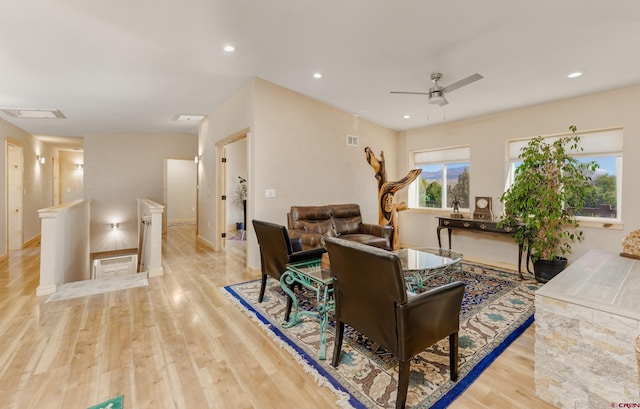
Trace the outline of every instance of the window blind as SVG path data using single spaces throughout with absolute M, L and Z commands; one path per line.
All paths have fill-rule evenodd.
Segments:
M 462 147 L 416 152 L 414 154 L 414 161 L 416 165 L 427 163 L 439 163 L 461 161 L 468 161 L 470 157 L 470 146 Z
M 622 153 L 623 145 L 623 136 L 622 127 L 614 129 L 584 133 L 577 133 L 581 138 L 580 146 L 584 149 L 581 151 L 579 150 L 569 151 L 569 153 L 583 155 L 594 154 L 615 156 Z M 509 159 L 513 161 L 518 159 L 522 148 L 528 144 L 530 139 L 509 142 Z M 557 137 L 550 137 L 544 138 L 545 142 L 551 143 L 561 138 L 560 136 Z

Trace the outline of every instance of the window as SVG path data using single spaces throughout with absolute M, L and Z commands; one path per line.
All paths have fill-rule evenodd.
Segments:
M 413 154 L 414 165 L 422 170 L 421 174 L 409 189 L 410 199 L 410 206 L 416 208 L 430 208 L 443 209 L 452 208 L 454 200 L 458 200 L 460 208 L 469 208 L 469 187 L 470 167 L 469 163 L 470 147 L 451 148 L 417 152 Z
M 620 202 L 622 181 L 622 128 L 592 132 L 576 132 L 582 137 L 580 145 L 584 150 L 573 152 L 573 156 L 581 162 L 589 162 L 594 161 L 599 164 L 599 168 L 591 177 L 594 184 L 594 190 L 592 195 L 585 199 L 585 205 L 578 217 L 585 218 L 608 219 L 621 220 Z M 505 189 L 512 183 L 515 171 L 519 165 L 518 158 L 521 148 L 527 144 L 528 140 L 509 141 L 509 157 L 510 161 L 509 172 Z M 558 137 L 544 138 L 551 142 Z

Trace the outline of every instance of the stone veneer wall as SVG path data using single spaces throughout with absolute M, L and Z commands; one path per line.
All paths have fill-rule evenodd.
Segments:
M 633 340 L 640 332 L 640 321 L 543 296 L 536 295 L 535 332 L 535 371 L 536 393 L 540 398 L 561 408 L 593 408 L 626 407 L 619 404 L 632 403 L 640 404 L 640 386 L 638 376 L 638 367 Z

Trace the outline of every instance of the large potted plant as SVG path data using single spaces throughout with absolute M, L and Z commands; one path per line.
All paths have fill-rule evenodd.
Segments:
M 570 253 L 572 242 L 583 240 L 583 232 L 578 229 L 579 225 L 576 215 L 584 206 L 584 200 L 593 188 L 591 176 L 599 168 L 596 162 L 582 163 L 570 154 L 583 150 L 580 146 L 580 136 L 576 135 L 576 126 L 570 126 L 571 135 L 549 141 L 539 136 L 531 140 L 521 151 L 519 157 L 521 163 L 516 169 L 513 183 L 500 197 L 505 213 L 499 225 L 516 227 L 514 236 L 517 242 L 525 247 L 533 263 L 535 277 L 538 282 L 547 282 L 565 268 L 567 264 L 566 255 Z

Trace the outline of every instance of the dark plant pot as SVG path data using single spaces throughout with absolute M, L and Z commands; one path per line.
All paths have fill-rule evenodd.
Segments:
M 236 230 L 240 231 L 243 230 L 244 224 L 241 222 L 237 222 L 236 225 Z
M 563 257 L 557 257 L 553 260 L 543 260 L 541 259 L 534 262 L 534 272 L 536 281 L 542 283 L 546 283 L 566 268 L 567 264 L 567 259 Z

